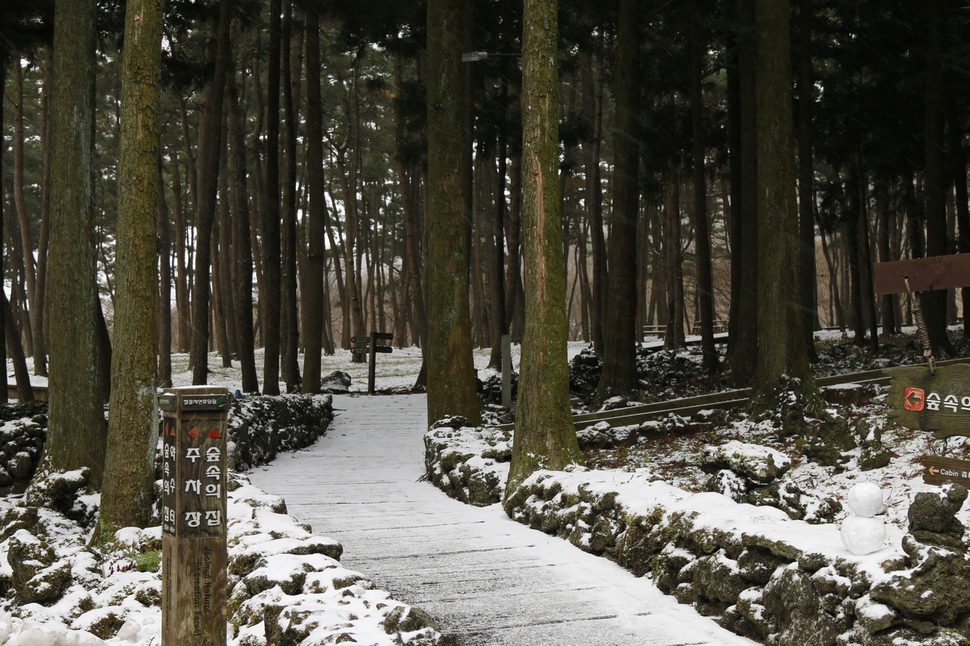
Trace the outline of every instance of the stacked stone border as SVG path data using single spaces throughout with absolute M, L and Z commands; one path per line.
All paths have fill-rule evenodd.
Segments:
M 716 492 L 692 494 L 653 479 L 649 472 L 589 471 L 582 467 L 567 471 L 539 471 L 523 483 L 504 504 L 511 518 L 545 533 L 560 536 L 586 552 L 606 557 L 640 576 L 648 576 L 664 592 L 710 616 L 730 630 L 772 646 L 845 646 L 970 645 L 970 567 L 964 550 L 925 544 L 891 527 L 889 547 L 867 556 L 855 556 L 842 547 L 837 524 L 814 524 L 793 520 L 776 508 L 739 504 Z M 502 502 L 510 452 L 511 432 L 490 428 L 465 428 L 459 418 L 437 422 L 425 435 L 427 475 L 446 494 L 467 503 L 482 506 Z

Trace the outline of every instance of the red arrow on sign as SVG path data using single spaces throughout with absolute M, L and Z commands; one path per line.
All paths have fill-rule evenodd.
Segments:
M 905 390 L 903 400 L 904 409 L 915 411 L 922 411 L 924 406 L 925 392 L 922 388 L 910 387 Z
M 207 435 L 207 439 L 221 439 L 221 435 L 218 430 L 219 429 L 214 429 Z
M 188 433 L 189 437 L 194 440 L 198 438 L 199 431 L 198 427 L 193 427 Z

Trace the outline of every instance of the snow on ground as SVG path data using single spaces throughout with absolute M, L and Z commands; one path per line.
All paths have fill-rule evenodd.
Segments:
M 934 439 L 930 434 L 906 429 L 887 421 L 888 410 L 878 394 L 865 406 L 849 413 L 882 430 L 882 442 L 892 453 L 890 464 L 870 471 L 859 470 L 859 450 L 850 451 L 840 468 L 823 467 L 801 456 L 785 477 L 810 496 L 820 500 L 830 496 L 845 501 L 851 486 L 858 482 L 875 482 L 885 492 L 886 504 L 885 518 L 891 529 L 885 548 L 865 560 L 878 560 L 898 550 L 899 537 L 904 533 L 908 506 L 916 492 L 939 490 L 921 482 L 921 459 L 927 455 L 946 455 L 965 459 L 970 458 L 970 438 Z M 709 433 L 699 432 L 651 446 L 645 442 L 617 453 L 598 455 L 599 467 L 631 471 L 628 478 L 645 469 L 685 492 L 702 492 L 707 476 L 697 463 L 701 449 L 708 444 L 729 441 L 753 442 L 777 449 L 793 449 L 791 442 L 771 436 L 771 430 L 743 419 Z M 157 575 L 132 568 L 112 573 L 109 584 L 86 593 L 99 602 L 114 602 L 129 606 L 126 622 L 117 635 L 104 643 L 115 645 L 156 646 L 159 642 L 160 610 L 134 602 L 138 590 L 158 588 Z M 0 615 L 0 643 L 15 646 L 46 644 L 53 646 L 86 646 L 103 643 L 83 631 L 66 632 L 57 611 L 38 606 L 27 622 Z M 409 390 L 422 363 L 419 348 L 394 348 L 393 353 L 378 355 L 376 387 L 380 390 Z M 352 377 L 351 392 L 367 391 L 367 364 L 352 364 L 349 351 L 339 351 L 333 356 L 323 358 L 323 376 L 339 369 Z M 237 362 L 230 368 L 223 368 L 219 356 L 212 354 L 209 359 L 210 385 L 224 385 L 231 393 L 242 386 Z M 85 536 L 58 536 L 59 547 L 80 565 L 92 558 L 84 546 Z M 830 532 L 819 532 L 820 540 L 809 549 L 845 557 L 845 548 L 835 539 L 834 526 Z M 176 386 L 192 384 L 186 355 L 174 355 L 173 360 L 173 380 Z M 697 497 L 695 502 L 708 504 L 712 519 L 725 511 L 719 495 L 709 494 Z M 488 349 L 475 352 L 475 363 L 481 377 L 485 377 L 489 354 Z M 570 343 L 570 358 L 581 351 L 586 344 Z M 965 525 L 970 524 L 970 512 L 964 510 L 958 515 Z M 66 604 L 87 603 L 80 597 L 67 598 Z M 11 505 L 11 501 L 0 501 L 0 513 Z M 513 362 L 518 365 L 518 346 L 513 346 Z M 9 567 L 5 558 L 0 561 L 0 571 Z M 834 520 L 840 521 L 848 512 L 844 509 Z M 44 379 L 35 379 L 36 385 L 46 385 Z M 9 380 L 12 384 L 12 369 L 8 366 Z M 724 521 L 741 522 L 737 516 Z M 833 338 L 838 333 L 825 333 Z

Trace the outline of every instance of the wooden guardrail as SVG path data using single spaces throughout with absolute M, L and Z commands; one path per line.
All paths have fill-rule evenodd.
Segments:
M 32 388 L 34 399 L 36 401 L 48 401 L 48 387 L 35 385 Z M 7 395 L 8 399 L 17 400 L 20 398 L 16 384 L 11 384 L 7 383 Z
M 751 389 L 745 388 L 645 404 L 604 411 L 573 415 L 573 422 L 576 432 L 602 421 L 607 421 L 613 426 L 627 426 L 665 417 L 670 414 L 688 417 L 706 409 L 726 409 L 746 405 L 751 396 Z M 854 384 L 865 385 L 869 384 L 888 385 L 891 379 L 881 369 L 816 378 L 816 383 L 821 389 L 846 384 Z M 937 362 L 937 366 L 959 363 L 970 363 L 970 357 Z M 497 427 L 504 430 L 511 430 L 514 424 L 505 424 Z

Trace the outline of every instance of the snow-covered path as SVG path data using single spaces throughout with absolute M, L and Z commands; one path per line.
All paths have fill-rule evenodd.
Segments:
M 285 498 L 289 513 L 312 526 L 314 532 L 342 541 L 344 548 L 343 564 L 360 571 L 401 600 L 424 609 L 441 622 L 446 643 L 463 646 L 626 646 L 630 644 L 666 646 L 739 646 L 752 644 L 659 592 L 648 580 L 636 578 L 608 560 L 587 554 L 558 538 L 548 536 L 509 520 L 500 507 L 474 508 L 448 498 L 427 482 L 418 481 L 424 472 L 422 435 L 426 429 L 425 396 L 335 396 L 336 417 L 329 434 L 309 449 L 278 458 L 273 465 L 251 472 L 252 484 Z

